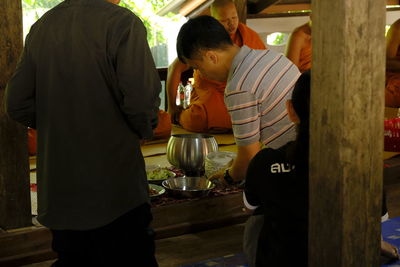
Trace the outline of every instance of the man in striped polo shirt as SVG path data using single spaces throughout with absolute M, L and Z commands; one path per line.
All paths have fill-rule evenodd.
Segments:
M 241 181 L 245 178 L 247 167 L 251 159 L 260 149 L 262 145 L 277 148 L 294 139 L 295 135 L 295 126 L 288 118 L 285 106 L 286 100 L 290 99 L 292 90 L 300 74 L 298 68 L 284 56 L 271 50 L 253 50 L 246 46 L 240 48 L 232 43 L 229 35 L 221 24 L 215 19 L 209 16 L 200 16 L 185 23 L 180 30 L 177 40 L 177 51 L 179 59 L 193 68 L 198 70 L 209 79 L 228 82 L 225 89 L 225 103 L 231 117 L 233 132 L 238 149 L 237 157 L 230 168 L 214 175 L 210 179 L 218 179 L 224 183 L 231 184 Z

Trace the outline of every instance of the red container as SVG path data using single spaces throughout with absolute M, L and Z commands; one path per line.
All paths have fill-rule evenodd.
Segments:
M 400 118 L 391 118 L 393 119 L 388 119 L 384 120 L 384 150 L 387 151 L 396 152 L 400 152 Z

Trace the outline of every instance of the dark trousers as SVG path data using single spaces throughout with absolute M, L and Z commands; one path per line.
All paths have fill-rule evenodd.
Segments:
M 83 231 L 69 230 L 52 230 L 53 237 L 52 248 L 58 255 L 58 259 L 52 266 L 58 267 L 71 266 L 110 266 L 114 267 L 123 266 L 152 267 L 157 267 L 158 265 L 154 255 L 155 253 L 154 233 L 149 226 L 152 219 L 151 211 L 149 204 L 144 204 L 123 215 L 111 223 L 105 226 L 96 229 Z

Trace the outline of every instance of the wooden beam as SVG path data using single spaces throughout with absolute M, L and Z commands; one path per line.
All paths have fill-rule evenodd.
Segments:
M 249 0 L 249 3 L 247 4 L 248 14 L 257 14 L 268 7 L 273 5 L 279 1 L 280 0 L 267 0 L 255 1 L 251 1 Z
M 383 161 L 383 135 L 385 68 L 385 0 L 352 0 L 320 1 L 316 0 L 312 2 L 313 18 L 313 65 L 311 98 L 310 181 L 309 266 L 342 267 L 379 266 L 380 231 Z
M 400 1 L 398 0 L 387 0 L 387 3 L 385 4 L 390 5 L 399 5 L 400 3 Z
M 294 12 L 274 13 L 264 13 L 254 14 L 250 14 L 246 17 L 249 19 L 268 18 L 281 18 L 290 17 L 305 16 L 309 16 L 311 15 L 311 11 L 309 12 Z M 387 12 L 398 11 L 400 10 L 400 7 L 387 7 L 386 10 Z
M 282 13 L 289 12 L 291 11 L 294 11 L 311 10 L 311 4 L 276 4 L 278 5 L 273 5 L 259 12 L 259 14 Z
M 293 1 L 280 1 L 275 4 L 270 5 L 264 9 L 252 15 L 252 18 L 263 18 L 262 14 L 269 14 L 280 13 L 284 14 L 287 13 L 292 14 L 290 13 L 294 11 L 311 10 L 311 3 L 309 0 L 308 2 L 303 0 L 304 1 L 297 1 L 297 4 Z M 399 5 L 400 0 L 387 0 L 385 5 Z M 260 1 L 264 3 L 266 2 Z M 284 15 L 281 16 L 284 17 Z
M 246 222 L 250 214 L 244 210 L 242 192 L 239 192 L 221 196 L 209 197 L 161 206 L 152 206 L 153 219 L 152 226 L 156 234 L 155 238 L 160 239 L 174 236 L 217 228 L 223 226 Z M 0 235 L 0 266 L 18 266 L 51 259 L 55 258 L 56 254 L 51 249 L 51 245 L 52 237 L 49 229 L 41 226 L 34 226 L 8 231 Z
M 293 17 L 310 16 L 311 12 L 297 12 L 293 13 L 273 13 L 265 14 L 259 13 L 261 14 L 248 15 L 248 19 L 268 18 L 278 18 Z
M 186 16 L 190 13 L 197 9 L 198 8 L 204 3 L 207 1 L 205 0 L 189 0 L 182 5 L 179 10 L 179 14 L 183 15 L 181 16 Z
M 0 228 L 9 229 L 31 225 L 31 213 L 29 175 L 29 165 L 26 127 L 14 122 L 6 115 L 3 107 L 4 103 L 4 90 L 6 85 L 14 70 L 23 47 L 22 36 L 22 12 L 21 1 L 11 0 L 2 0 L 0 3 L 0 41 L 0 70 Z
M 246 24 L 247 16 L 247 0 L 233 0 L 236 6 L 239 18 L 239 21 L 245 24 Z

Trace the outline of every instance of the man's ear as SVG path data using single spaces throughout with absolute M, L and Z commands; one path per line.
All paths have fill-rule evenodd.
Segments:
M 296 112 L 295 111 L 291 100 L 287 100 L 286 103 L 286 107 L 288 114 L 289 118 L 292 122 L 297 124 L 300 123 L 300 120 Z
M 206 52 L 206 58 L 214 64 L 217 64 L 219 59 L 217 53 L 214 51 L 210 50 Z

